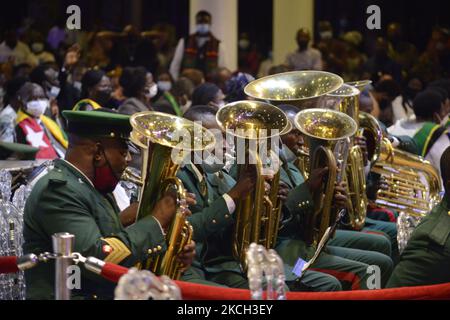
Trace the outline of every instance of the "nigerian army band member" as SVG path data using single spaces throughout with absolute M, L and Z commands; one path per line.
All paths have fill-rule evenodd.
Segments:
M 197 259 L 194 263 L 199 274 L 203 279 L 233 287 L 248 287 L 246 277 L 242 273 L 238 262 L 231 255 L 231 234 L 233 226 L 233 211 L 235 207 L 232 202 L 230 206 L 226 200 L 233 191 L 234 180 L 218 166 L 213 166 L 203 161 L 201 165 L 187 165 L 180 172 L 179 176 L 188 190 L 196 194 L 197 203 L 196 207 L 190 207 L 193 214 L 191 219 L 198 218 L 208 224 L 210 231 L 202 233 L 202 237 L 194 238 L 198 245 L 202 244 L 201 248 L 197 247 Z M 341 280 L 347 287 L 356 288 L 366 288 L 365 280 L 368 276 L 367 269 L 369 265 L 376 265 L 380 267 L 382 272 L 382 283 L 385 284 L 392 270 L 392 261 L 389 256 L 390 252 L 390 242 L 385 236 L 372 235 L 353 232 L 343 232 L 334 246 L 346 246 L 350 248 L 336 247 L 328 247 L 334 254 L 322 253 L 312 270 L 308 270 L 302 278 L 300 285 L 296 280 L 296 276 L 291 272 L 299 257 L 305 258 L 311 258 L 304 242 L 280 237 L 278 249 L 283 254 L 287 283 L 292 290 L 299 290 L 329 291 L 342 289 Z M 312 201 L 308 189 L 314 182 L 303 183 L 301 176 L 298 181 L 282 183 L 280 187 L 280 197 L 287 202 L 284 211 L 290 211 L 294 216 L 309 212 L 307 207 L 299 208 L 299 203 L 306 203 Z M 210 129 L 219 129 L 215 116 L 216 111 L 212 108 L 204 106 L 197 106 L 192 108 L 184 115 L 191 121 L 201 121 L 203 126 Z M 343 188 L 339 185 L 336 189 L 335 201 L 343 207 L 346 199 Z M 315 179 L 317 184 L 321 181 L 320 177 Z M 289 192 L 289 187 L 294 190 Z
M 428 285 L 446 283 L 450 282 L 450 174 L 450 148 L 447 148 L 442 155 L 440 162 L 440 166 L 442 178 L 445 190 L 445 194 L 443 199 L 421 222 L 413 232 L 411 237 L 407 245 L 400 258 L 400 261 L 394 270 L 386 287 L 400 287 Z
M 132 129 L 129 116 L 122 115 L 104 111 L 68 111 L 62 112 L 68 122 L 69 146 L 65 159 L 55 161 L 54 168 L 37 182 L 26 204 L 24 216 L 24 253 L 33 253 L 52 252 L 51 236 L 56 233 L 67 232 L 75 235 L 75 244 L 74 251 L 86 256 L 96 257 L 105 261 L 129 267 L 135 266 L 147 259 L 149 250 L 162 252 L 166 250 L 165 233 L 176 210 L 175 201 L 170 195 L 164 196 L 156 205 L 152 214 L 125 228 L 120 221 L 119 209 L 111 193 L 115 188 L 123 172 L 131 159 L 127 141 Z M 46 263 L 26 272 L 27 299 L 52 299 L 54 288 L 54 264 Z M 73 298 L 113 298 L 114 285 L 82 268 L 81 290 L 73 290 Z M 190 265 L 195 254 L 195 244 L 191 243 L 185 247 L 179 258 L 186 267 Z M 123 212 L 129 215 L 130 210 L 136 216 L 137 207 L 135 203 Z M 196 201 L 189 195 L 186 200 L 192 205 Z

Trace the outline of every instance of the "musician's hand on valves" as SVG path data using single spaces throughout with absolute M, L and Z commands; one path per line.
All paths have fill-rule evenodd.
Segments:
M 309 189 L 310 193 L 313 193 L 321 188 L 323 184 L 325 175 L 328 174 L 328 167 L 324 167 L 326 168 L 318 168 L 313 170 L 309 178 L 305 183 Z
M 360 147 L 361 150 L 364 158 L 364 164 L 367 164 L 368 160 L 368 154 L 367 141 L 366 137 L 362 136 L 356 136 L 355 139 L 355 144 Z
M 290 190 L 287 184 L 281 181 L 280 182 L 278 190 L 278 198 L 283 202 L 285 202 L 286 201 Z
M 178 262 L 182 263 L 182 267 L 181 272 L 185 272 L 191 265 L 194 259 L 196 254 L 195 247 L 195 243 L 196 242 L 192 241 L 190 243 L 186 245 L 181 253 L 178 257 Z
M 177 205 L 176 198 L 173 193 L 169 191 L 157 202 L 153 210 L 153 215 L 160 223 L 163 229 L 166 230 L 168 229 L 173 218 L 177 210 Z M 195 197 L 191 194 L 187 194 L 186 198 L 186 202 L 189 206 L 195 204 Z M 192 215 L 190 211 L 186 206 L 185 213 L 187 216 Z
M 335 187 L 334 201 L 334 205 L 339 209 L 343 209 L 347 207 L 348 200 L 348 196 L 345 182 L 341 182 L 340 184 L 336 184 Z
M 234 187 L 227 194 L 235 201 L 239 200 L 239 199 L 244 197 L 254 190 L 256 181 L 256 168 L 253 166 L 248 166 L 246 170 L 244 171 Z

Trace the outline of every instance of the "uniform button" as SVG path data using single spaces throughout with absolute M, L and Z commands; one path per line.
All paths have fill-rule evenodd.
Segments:
M 225 216 L 226 220 L 227 219 L 231 216 L 227 214 Z
M 161 251 L 162 249 L 162 248 L 159 244 L 157 247 L 157 251 Z
M 152 249 L 149 249 L 148 252 L 149 256 L 150 255 L 153 253 Z
M 93 295 L 92 298 L 94 299 L 98 299 L 98 296 L 97 295 Z
M 213 224 L 216 224 L 217 222 L 214 218 L 212 221 Z

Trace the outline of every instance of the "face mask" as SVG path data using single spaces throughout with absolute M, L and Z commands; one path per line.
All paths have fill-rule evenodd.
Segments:
M 300 49 L 301 50 L 303 51 L 307 49 L 308 45 L 308 42 L 304 41 L 300 41 L 299 40 L 298 45 Z
M 94 175 L 93 184 L 96 190 L 98 190 L 101 194 L 105 194 L 113 192 L 119 182 L 120 179 L 118 179 L 113 171 L 109 161 L 106 156 L 103 150 L 103 152 L 107 163 L 108 164 L 102 167 L 95 167 L 94 171 Z
M 157 85 L 159 90 L 163 92 L 167 92 L 171 90 L 172 86 L 172 83 L 169 81 L 158 81 L 158 83 Z
M 196 28 L 197 33 L 204 35 L 209 33 L 210 29 L 210 25 L 208 24 L 198 24 L 197 23 Z
M 102 90 L 97 92 L 97 97 L 96 102 L 102 106 L 102 107 L 105 105 L 110 101 L 111 97 L 111 91 L 109 90 L 103 91 L 105 90 Z
M 244 50 L 248 49 L 250 45 L 250 44 L 249 40 L 245 39 L 241 39 L 243 40 L 239 40 L 239 47 Z
M 184 113 L 191 107 L 192 103 L 192 101 L 188 100 L 184 105 L 180 107 L 183 113 Z
M 43 100 L 39 100 L 31 101 L 26 104 L 26 109 L 27 113 L 37 118 L 41 116 L 45 112 L 49 105 L 49 101 L 44 99 Z
M 288 163 L 293 162 L 297 159 L 297 157 L 294 152 L 292 152 L 290 148 L 289 148 L 285 145 L 284 144 L 281 150 L 281 154 L 280 154 L 282 158 L 285 158 L 282 160 L 286 160 Z
M 334 36 L 333 35 L 332 31 L 324 31 L 320 33 L 320 34 L 321 39 L 328 40 L 326 39 L 330 39 Z
M 80 81 L 76 81 L 73 83 L 73 87 L 81 91 L 82 87 L 82 83 Z
M 225 106 L 225 102 L 223 101 L 222 101 L 217 104 L 217 105 L 219 109 L 223 108 Z
M 33 43 L 31 47 L 31 48 L 33 52 L 33 53 L 38 54 L 44 51 L 44 44 L 42 43 Z
M 449 120 L 449 115 L 447 114 L 442 120 L 440 124 L 442 125 L 440 126 L 446 126 Z
M 158 88 L 157 84 L 153 84 L 149 89 L 148 88 L 146 94 L 145 92 L 145 96 L 147 99 L 151 99 L 156 96 L 158 92 Z
M 53 85 L 48 93 L 49 98 L 55 99 L 56 98 L 57 98 L 61 90 L 59 87 L 54 86 Z

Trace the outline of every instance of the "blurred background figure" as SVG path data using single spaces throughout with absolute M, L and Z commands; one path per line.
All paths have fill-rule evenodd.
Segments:
M 200 70 L 205 74 L 218 67 L 224 67 L 226 64 L 226 53 L 223 45 L 220 40 L 215 37 L 211 32 L 212 17 L 210 13 L 206 11 L 199 11 L 196 16 L 196 32 L 185 39 L 180 39 L 177 46 L 172 62 L 170 66 L 170 71 L 174 79 L 177 79 L 182 71 L 187 68 L 192 68 Z
M 296 39 L 298 45 L 298 49 L 287 56 L 285 64 L 290 68 L 297 71 L 306 70 L 316 70 L 320 71 L 323 70 L 322 55 L 320 51 L 316 49 L 309 47 L 309 44 L 311 40 L 311 34 L 309 30 L 302 28 L 297 32 Z

